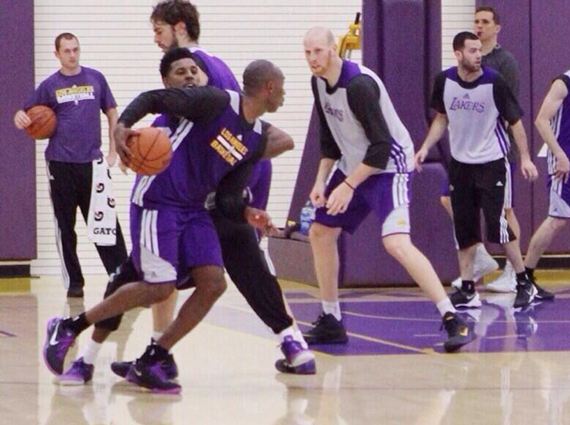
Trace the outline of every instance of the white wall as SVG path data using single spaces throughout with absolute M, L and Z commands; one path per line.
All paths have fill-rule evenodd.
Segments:
M 303 58 L 302 39 L 305 31 L 315 25 L 329 26 L 337 36 L 344 34 L 361 6 L 361 0 L 240 0 L 195 0 L 201 15 L 202 34 L 201 45 L 224 59 L 233 70 L 240 81 L 241 72 L 252 59 L 263 58 L 273 61 L 282 68 L 286 76 L 286 99 L 284 107 L 277 113 L 265 118 L 290 133 L 296 141 L 296 149 L 274 161 L 274 175 L 268 210 L 277 224 L 283 225 L 287 214 L 303 149 L 312 103 L 309 82 L 310 76 Z M 98 69 L 106 75 L 121 111 L 139 92 L 161 86 L 157 68 L 162 53 L 153 43 L 149 17 L 154 0 L 35 0 L 36 85 L 56 70 L 59 64 L 53 55 L 53 40 L 61 32 L 70 31 L 79 37 L 82 49 L 81 64 Z M 32 262 L 32 273 L 37 275 L 60 274 L 60 263 L 55 244 L 53 214 L 49 197 L 43 153 L 47 142 L 37 142 L 38 230 L 38 259 Z M 443 23 L 444 64 L 448 65 L 451 58 L 450 39 L 456 32 L 471 28 L 474 0 L 443 0 Z M 87 239 L 83 220 L 78 214 L 78 249 L 85 274 L 105 273 L 95 249 Z M 122 226 L 130 248 L 128 213 L 129 198 L 133 175 L 124 176 L 114 168 L 115 193 Z M 103 120 L 104 152 L 107 148 L 107 123 Z M 353 60 L 360 60 L 360 52 L 354 52 Z M 149 122 L 149 117 L 140 126 Z

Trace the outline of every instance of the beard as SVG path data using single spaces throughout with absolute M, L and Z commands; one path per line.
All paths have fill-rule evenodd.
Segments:
M 465 59 L 463 59 L 460 64 L 463 69 L 470 73 L 474 73 L 480 71 L 481 69 L 481 63 L 473 63 Z

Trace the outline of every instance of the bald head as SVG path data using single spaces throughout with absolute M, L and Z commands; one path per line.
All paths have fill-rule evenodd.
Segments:
M 255 60 L 247 66 L 243 74 L 243 81 L 244 91 L 250 94 L 255 94 L 267 84 L 272 81 L 283 80 L 284 78 L 282 71 L 270 61 L 264 60 Z
M 307 32 L 304 39 L 304 45 L 305 57 L 313 75 L 319 77 L 327 78 L 332 76 L 337 73 L 342 65 L 342 61 L 339 57 L 336 51 L 336 46 L 333 33 L 328 29 L 323 27 L 314 27 Z
M 334 45 L 335 43 L 334 35 L 330 29 L 322 27 L 314 27 L 307 31 L 305 38 L 305 43 L 309 42 L 317 42 L 326 44 L 330 46 Z

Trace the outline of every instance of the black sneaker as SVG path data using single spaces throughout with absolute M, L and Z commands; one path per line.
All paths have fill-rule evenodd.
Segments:
M 537 289 L 530 280 L 525 280 L 527 281 L 518 282 L 516 290 L 517 290 L 516 296 L 514 304 L 514 308 L 523 308 L 531 304 L 535 297 L 538 291 Z
M 159 363 L 165 375 L 169 380 L 176 379 L 178 376 L 178 370 L 177 365 L 172 354 L 170 354 L 167 360 Z M 126 361 L 122 362 L 111 362 L 111 368 L 114 373 L 125 379 L 131 367 L 134 363 L 134 361 Z
M 482 303 L 481 304 L 480 298 L 478 292 L 474 290 L 473 292 L 465 291 L 460 288 L 453 293 L 449 297 L 454 307 L 477 308 L 481 307 Z
M 445 327 L 448 336 L 446 341 L 444 343 L 444 350 L 447 352 L 454 352 L 475 339 L 475 335 L 473 331 L 469 326 L 466 320 L 458 315 L 449 312 L 444 315 L 443 320 L 442 327 Z
M 313 324 L 315 326 L 307 332 L 303 334 L 307 344 L 344 344 L 348 342 L 348 337 L 342 321 L 337 320 L 332 314 L 321 313 L 321 314 Z
M 551 301 L 555 299 L 555 294 L 544 289 L 538 285 L 534 279 L 530 279 L 530 280 L 536 289 L 537 291 L 536 298 L 543 301 Z

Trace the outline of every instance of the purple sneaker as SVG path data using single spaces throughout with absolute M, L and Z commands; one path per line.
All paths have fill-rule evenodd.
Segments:
M 177 365 L 174 359 L 172 354 L 168 355 L 168 359 L 160 363 L 160 365 L 165 375 L 168 380 L 176 379 L 178 376 L 178 370 Z M 126 361 L 124 362 L 112 362 L 111 367 L 112 371 L 117 375 L 125 379 L 131 367 L 134 363 L 134 361 Z
M 74 332 L 62 326 L 63 318 L 51 318 L 47 325 L 47 334 L 43 349 L 43 354 L 44 360 L 49 370 L 56 375 L 61 375 L 63 371 L 64 360 L 69 349 L 75 342 L 76 336 Z
M 178 384 L 169 380 L 165 374 L 160 363 L 158 362 L 150 362 L 148 363 L 139 359 L 132 366 L 129 370 L 126 376 L 127 381 L 144 388 L 146 388 L 156 393 L 171 394 L 179 394 L 181 391 L 181 386 Z
M 285 359 L 281 359 L 276 362 L 275 367 L 279 372 L 291 374 L 300 374 L 307 375 L 316 373 L 315 355 L 309 350 L 304 348 L 301 343 L 290 336 L 286 336 L 281 346 L 281 350 L 285 356 Z
M 83 356 L 75 361 L 69 369 L 63 374 L 59 376 L 59 381 L 60 385 L 67 385 L 69 386 L 86 384 L 92 380 L 94 369 L 94 365 L 84 363 Z

